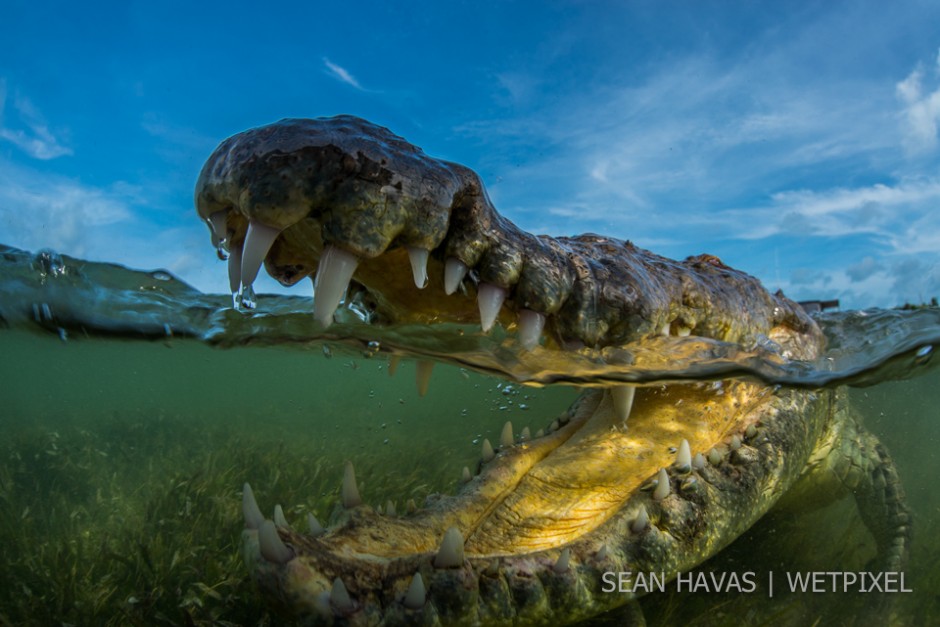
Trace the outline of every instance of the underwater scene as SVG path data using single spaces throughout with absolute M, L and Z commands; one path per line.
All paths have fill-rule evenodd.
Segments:
M 325 526 L 343 524 L 347 461 L 352 463 L 363 509 L 407 520 L 411 509 L 454 494 L 480 470 L 482 441 L 498 443 L 510 421 L 510 446 L 525 447 L 539 430 L 550 433 L 583 390 L 628 384 L 651 397 L 678 383 L 717 397 L 739 380 L 805 395 L 848 386 L 848 401 L 892 456 L 906 497 L 912 541 L 902 576 L 849 584 L 844 574 L 872 572 L 877 547 L 858 504 L 848 496 L 818 502 L 786 499 L 693 571 L 725 575 L 726 581 L 698 579 L 641 591 L 639 605 L 647 625 L 828 624 L 932 624 L 940 618 L 940 499 L 934 483 L 940 472 L 940 360 L 940 311 L 936 304 L 895 310 L 831 311 L 814 314 L 827 339 L 826 351 L 814 361 L 782 361 L 771 345 L 746 347 L 688 336 L 636 342 L 619 350 L 524 350 L 504 326 L 483 334 L 478 325 L 368 325 L 354 306 L 341 308 L 328 330 L 312 321 L 312 298 L 260 295 L 253 310 L 233 310 L 230 295 L 204 295 L 164 271 L 141 271 L 76 259 L 47 250 L 31 252 L 2 246 L 0 257 L 0 625 L 285 625 L 259 592 L 243 559 L 243 485 L 249 483 L 264 515 L 294 529 L 308 529 L 309 513 Z M 790 590 L 794 573 L 843 573 L 820 584 L 826 590 Z M 624 625 L 636 615 L 619 608 L 588 620 L 591 625 Z M 664 455 L 674 455 L 677 442 L 661 442 Z

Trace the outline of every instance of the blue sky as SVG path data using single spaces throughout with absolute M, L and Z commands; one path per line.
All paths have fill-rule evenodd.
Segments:
M 192 207 L 192 187 L 203 161 L 219 142 L 233 133 L 285 117 L 316 117 L 350 112 L 384 125 L 436 156 L 460 162 L 480 172 L 498 209 L 526 230 L 562 235 L 591 231 L 616 236 L 674 258 L 708 251 L 796 298 L 841 298 L 844 307 L 891 306 L 940 294 L 940 2 L 819 2 L 317 2 L 262 4 L 175 2 L 59 3 L 5 0 L 0 8 L 0 242 L 32 250 L 48 247 L 77 256 L 143 268 L 165 267 L 204 291 L 226 292 L 226 273 Z M 260 292 L 276 289 L 269 279 L 256 285 Z

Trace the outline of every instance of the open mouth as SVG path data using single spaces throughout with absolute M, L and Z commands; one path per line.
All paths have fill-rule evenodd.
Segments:
M 266 520 L 246 484 L 244 552 L 254 576 L 274 605 L 313 622 L 366 624 L 559 623 L 583 619 L 630 600 L 633 596 L 602 591 L 604 572 L 651 571 L 675 574 L 704 560 L 750 527 L 796 479 L 832 415 L 833 395 L 774 389 L 743 381 L 640 387 L 624 385 L 586 391 L 565 413 L 547 418 L 537 433 L 516 432 L 508 422 L 498 442 L 483 441 L 478 468 L 465 468 L 456 496 L 436 495 L 421 503 L 389 503 L 377 510 L 361 502 L 352 465 L 346 466 L 341 502 L 326 528 L 312 516 L 305 531 L 292 530 L 279 512 Z M 343 301 L 369 323 L 478 324 L 485 333 L 498 323 L 514 335 L 519 351 L 556 351 L 603 348 L 667 336 L 698 336 L 745 344 L 769 340 L 785 358 L 813 359 L 822 344 L 818 328 L 793 301 L 766 292 L 756 280 L 705 255 L 678 262 L 658 257 L 627 242 L 593 235 L 559 239 L 525 233 L 495 212 L 476 174 L 462 166 L 435 160 L 387 130 L 351 116 L 314 120 L 287 120 L 231 137 L 212 154 L 197 183 L 196 204 L 222 257 L 228 254 L 230 287 L 236 307 L 253 307 L 252 285 L 261 266 L 286 286 L 313 276 L 315 288 L 314 318 L 326 327 Z M 425 365 L 418 386 L 431 374 Z

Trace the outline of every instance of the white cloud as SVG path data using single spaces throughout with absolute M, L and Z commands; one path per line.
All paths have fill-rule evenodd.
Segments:
M 63 145 L 59 139 L 55 137 L 42 115 L 29 99 L 19 93 L 15 94 L 12 100 L 12 107 L 15 113 L 13 122 L 6 119 L 7 88 L 5 79 L 0 79 L 0 138 L 10 142 L 29 155 L 37 159 L 46 160 L 73 154 L 71 149 Z
M 115 235 L 109 227 L 126 226 L 132 214 L 126 195 L 120 191 L 121 185 L 111 189 L 100 189 L 86 186 L 77 181 L 60 176 L 43 174 L 0 162 L 0 223 L 2 227 L 4 243 L 31 250 L 48 247 L 79 256 L 90 255 L 99 246 L 110 248 L 115 243 L 109 239 Z M 110 235 L 105 238 L 97 237 L 106 230 Z
M 138 187 L 121 181 L 102 188 L 87 185 L 78 180 L 0 161 L 0 243 L 33 252 L 46 248 L 85 260 L 120 263 L 132 268 L 146 270 L 161 268 L 176 274 L 183 280 L 204 292 L 223 293 L 227 291 L 227 271 L 224 263 L 220 262 L 211 246 L 207 228 L 193 214 L 187 213 L 179 226 L 165 223 L 149 209 L 151 199 Z M 256 291 L 285 293 L 285 289 L 261 272 L 256 285 Z M 309 283 L 306 291 L 302 287 L 286 293 L 309 295 Z
M 328 71 L 328 74 L 344 83 L 353 87 L 358 90 L 365 91 L 364 87 L 360 84 L 356 78 L 351 75 L 351 73 L 344 68 L 332 62 L 327 58 L 323 57 L 323 61 Z
M 902 126 L 906 148 L 912 153 L 924 153 L 936 150 L 938 143 L 938 125 L 940 125 L 940 81 L 936 80 L 940 75 L 940 53 L 939 51 L 933 76 L 936 87 L 931 91 L 923 85 L 927 79 L 923 67 L 917 67 L 902 81 L 896 85 L 896 93 L 904 108 L 902 112 Z

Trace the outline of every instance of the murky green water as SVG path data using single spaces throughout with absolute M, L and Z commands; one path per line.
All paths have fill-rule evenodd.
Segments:
M 895 455 L 914 515 L 914 548 L 906 582 L 913 592 L 895 595 L 897 624 L 927 624 L 940 618 L 940 497 L 932 484 L 940 473 L 940 372 L 935 354 L 940 337 L 940 311 L 829 314 L 823 321 L 832 349 L 819 363 L 783 366 L 762 348 L 691 344 L 676 346 L 672 361 L 636 360 L 626 368 L 619 353 L 521 356 L 510 338 L 453 328 L 368 330 L 352 321 L 316 338 L 305 299 L 261 299 L 260 312 L 250 316 L 224 309 L 228 298 L 204 296 L 160 273 L 145 273 L 4 249 L 0 255 L 0 614 L 1 624 L 264 624 L 270 622 L 243 569 L 237 547 L 241 529 L 240 490 L 250 480 L 264 510 L 282 503 L 289 520 L 298 525 L 309 510 L 324 519 L 337 502 L 344 460 L 354 461 L 364 500 L 377 505 L 456 489 L 462 467 L 476 465 L 481 438 L 496 439 L 505 420 L 537 430 L 565 409 L 577 395 L 573 386 L 522 386 L 514 378 L 543 383 L 568 378 L 591 385 L 619 379 L 644 381 L 746 374 L 802 387 L 854 381 L 853 399 L 874 431 Z M 863 570 L 872 548 L 850 500 L 819 511 L 770 515 L 702 568 L 720 571 Z M 842 593 L 781 595 L 754 593 L 650 594 L 643 602 L 649 624 L 864 624 L 865 599 Z M 428 395 L 419 398 L 414 382 L 415 360 L 405 358 L 395 377 L 389 377 L 386 351 L 439 359 Z M 614 616 L 601 618 L 600 624 L 618 624 Z

